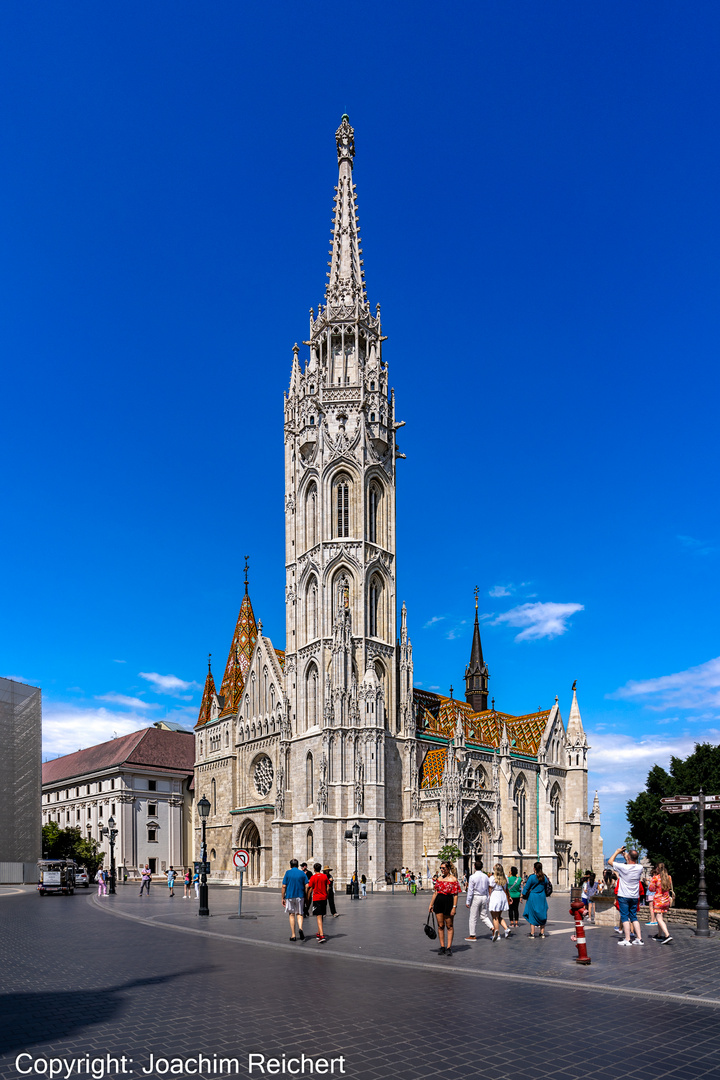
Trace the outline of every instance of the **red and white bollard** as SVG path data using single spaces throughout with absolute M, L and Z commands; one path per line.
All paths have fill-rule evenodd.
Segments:
M 576 929 L 574 938 L 578 952 L 575 962 L 586 966 L 591 964 L 591 959 L 587 953 L 584 923 L 583 918 L 584 906 L 582 900 L 577 899 L 571 902 L 569 913 L 574 916 Z

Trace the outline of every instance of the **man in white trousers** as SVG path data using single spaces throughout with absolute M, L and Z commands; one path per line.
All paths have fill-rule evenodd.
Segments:
M 494 925 L 488 914 L 489 894 L 489 877 L 482 871 L 483 864 L 480 859 L 475 859 L 475 872 L 469 877 L 466 905 L 470 910 L 469 919 L 469 934 L 465 940 L 470 941 L 477 941 L 476 932 L 478 917 L 482 920 L 491 931 Z

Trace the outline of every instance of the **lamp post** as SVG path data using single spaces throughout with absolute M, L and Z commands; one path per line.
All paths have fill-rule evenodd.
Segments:
M 354 884 L 351 896 L 351 899 L 359 900 L 358 854 L 360 844 L 367 840 L 367 832 L 361 830 L 359 824 L 356 822 L 351 829 L 345 830 L 345 839 L 354 847 L 355 855 L 355 869 Z
M 199 894 L 199 915 L 209 917 L 208 896 L 208 890 L 206 870 L 207 860 L 206 833 L 206 821 L 209 815 L 211 807 L 210 801 L 204 796 L 199 801 L 197 807 L 202 826 L 201 855 L 201 870 Z
M 118 831 L 115 827 L 115 821 L 112 814 L 108 821 L 108 829 L 106 831 L 109 837 L 110 851 L 110 880 L 109 893 L 113 896 L 116 892 L 116 877 L 115 854 L 114 849 L 115 843 L 115 839 L 118 835 Z
M 577 870 L 579 859 L 578 851 L 574 851 L 572 855 L 572 859 L 574 863 L 574 882 L 577 886 Z

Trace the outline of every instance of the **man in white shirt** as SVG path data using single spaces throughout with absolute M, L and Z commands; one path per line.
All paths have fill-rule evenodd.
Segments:
M 619 878 L 619 884 L 617 896 L 621 922 L 624 936 L 622 940 L 617 943 L 621 946 L 644 945 L 641 934 L 641 929 L 637 916 L 637 911 L 639 899 L 639 886 L 644 870 L 638 861 L 639 856 L 636 850 L 627 851 L 625 847 L 618 848 L 608 862 Z M 619 854 L 624 854 L 626 861 L 622 863 L 613 862 Z M 636 938 L 631 943 L 630 936 L 631 925 Z
M 469 877 L 466 905 L 470 910 L 469 921 L 469 936 L 464 940 L 475 941 L 478 916 L 492 930 L 494 925 L 488 915 L 489 893 L 489 878 L 482 870 L 483 862 L 479 859 L 475 859 L 475 872 Z

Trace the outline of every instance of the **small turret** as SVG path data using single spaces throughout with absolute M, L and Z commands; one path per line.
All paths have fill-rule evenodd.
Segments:
M 470 661 L 466 669 L 465 676 L 466 688 L 465 697 L 474 712 L 487 711 L 489 671 L 483 657 L 478 618 L 478 590 L 476 586 L 475 593 L 475 617 Z

